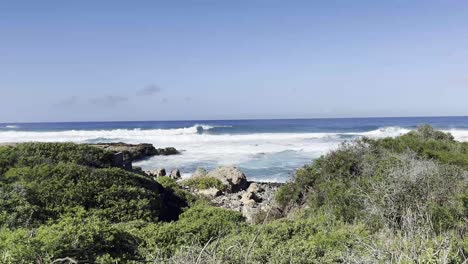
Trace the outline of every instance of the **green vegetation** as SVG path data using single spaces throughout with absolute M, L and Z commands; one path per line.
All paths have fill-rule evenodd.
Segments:
M 274 220 L 266 214 L 264 223 L 248 225 L 240 213 L 213 207 L 189 193 L 169 177 L 159 177 L 156 182 L 148 177 L 112 167 L 111 157 L 104 151 L 83 145 L 65 144 L 21 144 L 15 147 L 0 147 L 0 263 L 50 263 L 55 260 L 68 257 L 81 262 L 110 263 L 391 263 L 462 263 L 468 259 L 468 144 L 454 141 L 452 136 L 424 126 L 415 131 L 399 137 L 374 140 L 366 138 L 346 144 L 298 170 L 293 180 L 280 188 L 276 195 L 277 203 L 284 214 L 282 218 Z M 210 178 L 199 178 L 185 181 L 184 185 L 199 189 L 214 187 L 221 189 L 220 183 Z
M 211 177 L 209 177 L 203 176 L 205 177 L 200 177 L 190 178 L 182 182 L 183 185 L 186 186 L 201 190 L 212 188 L 216 188 L 216 189 L 224 191 L 226 187 L 219 179 Z
M 363 223 L 366 227 L 374 244 L 367 244 L 372 249 L 353 253 L 353 259 L 357 262 L 433 262 L 437 263 L 447 261 L 455 263 L 462 262 L 467 256 L 466 238 L 468 227 L 468 209 L 466 200 L 468 196 L 468 174 L 465 169 L 468 164 L 466 143 L 455 142 L 451 135 L 436 131 L 426 125 L 417 130 L 397 138 L 389 138 L 378 140 L 364 139 L 347 144 L 297 171 L 295 179 L 281 188 L 276 197 L 279 204 L 287 211 L 293 211 L 304 207 L 309 214 L 331 214 L 347 224 Z

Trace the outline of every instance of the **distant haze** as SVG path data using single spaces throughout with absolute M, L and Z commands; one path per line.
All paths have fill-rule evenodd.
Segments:
M 367 116 L 401 116 L 468 115 L 468 2 L 460 0 L 394 1 L 262 1 L 258 0 L 240 1 L 197 0 L 187 1 L 18 1 L 0 1 L 0 122 L 138 120 L 348 117 Z

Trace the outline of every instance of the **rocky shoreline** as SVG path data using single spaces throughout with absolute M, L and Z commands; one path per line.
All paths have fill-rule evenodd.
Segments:
M 282 212 L 277 205 L 275 201 L 275 194 L 279 187 L 284 184 L 280 183 L 256 182 L 249 182 L 249 187 L 247 190 L 243 190 L 236 193 L 224 193 L 217 197 L 212 198 L 211 201 L 212 205 L 223 208 L 241 212 L 246 219 L 247 222 L 252 223 L 260 223 L 268 216 L 269 219 L 276 218 L 277 216 L 282 215 Z
M 120 142 L 118 143 L 102 143 L 88 144 L 88 145 L 100 148 L 110 152 L 114 153 L 114 166 L 123 168 L 127 170 L 133 170 L 132 162 L 141 160 L 146 159 L 153 156 L 161 155 L 165 156 L 170 155 L 176 155 L 181 153 L 173 147 L 160 148 L 156 148 L 151 144 L 146 143 L 136 144 L 129 144 Z
M 115 153 L 119 153 L 119 152 L 123 153 L 126 160 L 135 161 L 141 160 L 152 156 L 161 155 L 176 155 L 181 153 L 178 150 L 172 147 L 160 148 L 156 148 L 151 144 L 146 143 L 136 144 L 129 144 L 120 142 L 118 143 L 103 143 L 87 144 L 89 145 L 104 149 Z
M 241 212 L 249 223 L 257 223 L 263 221 L 265 217 L 274 218 L 282 214 L 274 199 L 275 194 L 279 187 L 283 185 L 282 183 L 275 183 L 247 181 L 246 175 L 236 167 L 230 166 L 222 166 L 210 171 L 200 168 L 188 179 L 214 179 L 221 184 L 220 188 L 213 187 L 205 188 L 197 188 L 187 185 L 187 180 L 181 178 L 181 174 L 178 169 L 168 172 L 162 168 L 150 171 L 141 171 L 132 167 L 132 162 L 159 155 L 176 155 L 181 153 L 173 147 L 161 148 L 156 148 L 151 144 L 144 143 L 140 144 L 112 143 L 95 143 L 90 145 L 110 151 L 114 153 L 116 158 L 116 166 L 131 170 L 136 170 L 141 173 L 156 180 L 159 177 L 168 177 L 177 181 L 178 184 L 187 191 L 195 195 L 200 196 L 207 200 L 214 206 L 236 211 Z
M 283 214 L 277 205 L 274 198 L 276 192 L 284 183 L 248 181 L 246 175 L 236 167 L 230 166 L 221 166 L 210 171 L 200 168 L 188 179 L 182 179 L 180 171 L 178 169 L 168 172 L 164 169 L 160 169 L 149 171 L 144 171 L 139 168 L 132 166 L 132 162 L 149 158 L 153 156 L 162 155 L 177 155 L 181 153 L 173 147 L 157 148 L 151 144 L 145 143 L 138 144 L 116 143 L 101 143 L 89 144 L 85 144 L 113 152 L 114 156 L 113 166 L 144 175 L 155 180 L 160 177 L 168 177 L 176 181 L 180 187 L 189 192 L 210 202 L 213 206 L 241 212 L 249 223 L 259 223 L 268 216 L 269 220 Z M 206 180 L 208 179 L 219 183 L 218 187 L 210 186 L 206 188 L 195 187 L 188 184 L 188 180 Z M 3 143 L 4 146 L 14 146 L 19 143 Z
M 179 170 L 174 170 L 167 175 L 165 169 L 161 169 L 144 172 L 155 180 L 159 177 L 169 177 L 177 182 L 182 188 L 195 195 L 200 196 L 207 200 L 214 206 L 240 212 L 246 219 L 250 223 L 257 223 L 261 222 L 267 217 L 270 219 L 282 215 L 282 212 L 275 202 L 275 194 L 278 189 L 284 183 L 274 183 L 247 181 L 246 175 L 237 168 L 232 166 L 221 166 L 209 172 L 200 168 L 188 179 L 181 179 Z M 204 182 L 206 181 L 220 183 L 216 186 L 200 186 L 193 183 Z

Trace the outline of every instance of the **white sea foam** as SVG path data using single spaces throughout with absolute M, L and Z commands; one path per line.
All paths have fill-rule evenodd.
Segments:
M 373 138 L 377 138 L 394 137 L 402 135 L 407 133 L 411 131 L 412 130 L 400 127 L 383 127 L 378 129 L 370 131 L 364 132 L 358 132 L 344 133 L 342 134 L 350 135 L 361 136 Z
M 191 127 L 172 129 L 153 129 L 149 130 L 135 129 L 53 131 L 46 132 L 9 130 L 0 130 L 0 143 L 9 142 L 28 142 L 32 141 L 51 142 L 81 142 L 118 141 L 129 143 L 140 143 L 145 142 L 154 144 L 157 148 L 171 146 L 183 151 L 183 155 L 157 157 L 136 163 L 146 169 L 152 169 L 164 166 L 166 169 L 181 168 L 185 178 L 199 166 L 210 167 L 222 165 L 236 165 L 252 171 L 262 170 L 267 171 L 271 168 L 271 173 L 266 180 L 286 180 L 276 175 L 282 175 L 290 173 L 291 171 L 339 146 L 343 141 L 361 137 L 381 138 L 398 136 L 409 132 L 409 129 L 398 127 L 386 127 L 366 132 L 344 133 L 262 133 L 240 134 L 217 134 L 203 133 L 216 127 L 203 124 L 198 124 Z M 457 140 L 468 141 L 468 130 L 450 130 Z M 290 168 L 288 172 L 277 172 L 283 167 Z M 252 179 L 261 180 L 261 175 L 252 175 Z
M 12 129 L 17 129 L 20 127 L 17 125 L 7 125 L 3 128 Z

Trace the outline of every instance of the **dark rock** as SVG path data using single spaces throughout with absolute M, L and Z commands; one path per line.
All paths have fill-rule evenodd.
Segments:
M 176 170 L 171 171 L 171 173 L 169 177 L 175 180 L 177 180 L 181 179 L 181 174 L 179 169 L 174 169 Z
M 108 151 L 115 153 L 114 166 L 117 167 L 123 168 L 128 170 L 132 170 L 132 162 L 144 159 L 152 156 L 159 155 L 174 155 L 179 153 L 176 149 L 172 147 L 162 148 L 157 149 L 151 144 L 144 143 L 140 144 L 113 143 L 112 143 L 99 143 L 95 144 L 88 144 Z
M 159 153 L 156 155 L 175 155 L 180 154 L 179 151 L 178 151 L 173 147 L 168 147 L 166 148 L 161 148 L 157 149 L 157 153 Z
M 160 155 L 174 155 L 180 153 L 176 149 L 172 147 L 162 148 L 157 149 L 151 144 L 144 143 L 140 144 L 113 143 L 112 143 L 99 143 L 95 144 L 89 144 L 109 151 L 116 153 L 120 152 L 124 154 L 124 160 L 137 161 L 151 156 Z
M 153 177 L 161 177 L 166 176 L 166 170 L 163 168 L 159 169 L 150 171 L 147 172 L 147 174 Z

